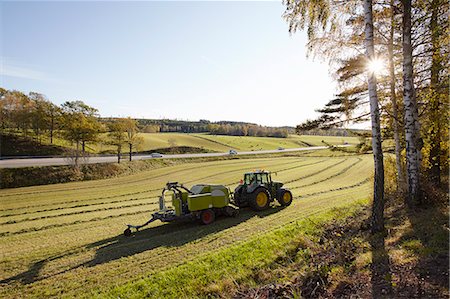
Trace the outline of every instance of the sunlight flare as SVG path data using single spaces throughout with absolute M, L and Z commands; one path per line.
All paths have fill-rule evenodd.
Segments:
M 385 65 L 383 60 L 378 58 L 373 58 L 375 59 L 370 60 L 367 67 L 368 71 L 373 74 L 378 75 L 384 72 L 386 69 Z

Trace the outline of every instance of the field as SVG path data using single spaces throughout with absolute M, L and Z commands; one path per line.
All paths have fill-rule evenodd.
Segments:
M 233 245 L 246 242 L 253 237 L 266 234 L 277 228 L 312 215 L 370 197 L 372 156 L 321 157 L 317 156 L 259 158 L 190 163 L 151 170 L 120 178 L 4 190 L 0 191 L 1 208 L 0 213 L 0 298 L 29 297 L 66 297 L 81 296 L 81 288 L 86 298 L 95 293 L 110 292 L 112 288 L 143 277 L 152 272 L 174 267 L 213 251 L 225 249 Z M 210 226 L 200 226 L 196 223 L 184 223 L 162 224 L 157 221 L 131 239 L 123 237 L 122 232 L 126 223 L 139 224 L 147 220 L 150 212 L 157 209 L 157 197 L 167 180 L 182 182 L 189 186 L 198 182 L 227 184 L 232 189 L 241 178 L 243 172 L 263 167 L 278 174 L 273 179 L 285 182 L 292 189 L 295 199 L 292 205 L 284 209 L 275 207 L 265 212 L 257 214 L 249 210 L 242 210 L 238 218 L 220 218 Z
M 330 144 L 337 145 L 346 143 L 351 144 L 358 144 L 358 138 L 354 137 L 322 136 L 296 135 L 291 135 L 287 138 L 257 137 L 226 136 L 203 134 L 173 133 L 139 133 L 143 141 L 138 151 L 148 151 L 175 146 L 182 146 L 202 148 L 209 151 L 218 152 L 225 152 L 231 149 L 244 151 L 261 150 L 272 150 L 280 147 L 287 148 L 293 148 L 315 146 L 324 146 L 322 140 Z M 99 143 L 97 144 L 87 144 L 87 150 L 94 153 L 103 152 L 109 150 L 114 150 L 114 147 Z M 55 145 L 70 146 L 68 142 L 61 139 L 55 138 Z M 101 137 L 106 139 L 106 136 Z

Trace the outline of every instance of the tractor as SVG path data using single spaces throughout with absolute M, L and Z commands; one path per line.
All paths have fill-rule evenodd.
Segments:
M 253 172 L 245 173 L 244 178 L 236 188 L 234 192 L 234 204 L 240 208 L 243 207 L 249 206 L 256 211 L 260 211 L 268 209 L 272 201 L 277 200 L 281 206 L 288 206 L 291 204 L 293 197 L 291 191 L 282 187 L 284 183 L 272 181 L 271 173 L 263 170 Z
M 230 192 L 224 185 L 215 185 L 199 184 L 192 186 L 190 190 L 177 182 L 168 182 L 163 190 L 159 200 L 159 211 L 153 213 L 151 219 L 141 225 L 132 225 L 128 224 L 124 232 L 125 237 L 132 235 L 132 229 L 138 230 L 154 221 L 159 220 L 163 222 L 170 222 L 183 219 L 199 220 L 201 223 L 206 225 L 212 223 L 218 215 L 235 216 L 238 214 L 238 209 L 230 205 Z M 166 192 L 172 192 L 171 207 L 166 207 Z

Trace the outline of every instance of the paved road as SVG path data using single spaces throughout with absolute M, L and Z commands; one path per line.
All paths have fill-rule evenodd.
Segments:
M 74 164 L 70 159 L 57 157 L 49 158 L 42 157 L 42 158 L 31 157 L 25 158 L 18 158 L 0 160 L 0 168 L 15 168 L 35 166 L 44 166 L 67 165 Z M 133 160 L 158 159 L 184 158 L 207 157 L 227 156 L 231 155 L 228 152 L 224 153 L 209 153 L 187 154 L 182 154 L 164 155 L 160 158 L 155 158 L 150 155 L 137 155 L 133 156 Z M 293 148 L 281 150 L 244 151 L 239 152 L 235 155 L 250 155 L 265 154 L 287 152 L 291 152 L 315 150 L 326 149 L 328 146 L 315 146 L 317 147 L 297 148 Z M 112 163 L 117 162 L 117 156 L 97 156 L 88 158 L 85 160 L 80 162 L 85 164 L 106 163 Z

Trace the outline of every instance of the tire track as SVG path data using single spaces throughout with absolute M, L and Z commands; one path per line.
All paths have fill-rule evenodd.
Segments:
M 293 183 L 294 182 L 304 179 L 314 176 L 315 176 L 323 172 L 333 168 L 347 161 L 349 159 L 347 158 L 346 158 L 334 164 L 327 168 L 322 169 L 316 172 L 294 179 L 286 181 L 285 184 Z
M 292 190 L 301 188 L 315 185 L 332 179 L 343 174 L 348 171 L 352 168 L 363 161 L 362 160 L 361 158 L 358 158 L 358 160 L 350 165 L 346 167 L 337 173 L 334 174 L 324 179 L 307 184 L 302 185 L 289 188 L 289 189 L 293 189 Z
M 102 211 L 115 210 L 126 208 L 143 206 L 152 205 L 153 205 L 157 202 L 151 203 L 145 202 L 147 203 L 140 203 L 136 204 L 113 207 L 100 208 L 92 210 L 86 210 L 74 212 L 70 212 L 61 214 L 53 215 L 49 215 L 31 218 L 27 218 L 16 220 L 11 220 L 6 222 L 0 223 L 0 226 L 4 226 L 7 225 L 33 221 L 40 220 L 55 218 L 74 215 L 78 215 L 96 212 Z

